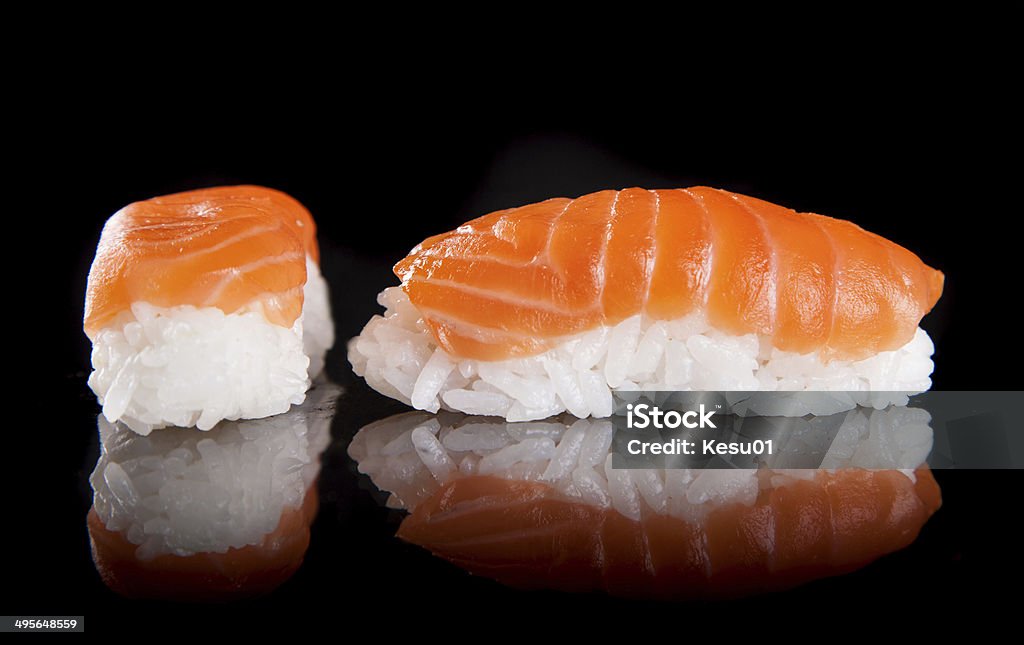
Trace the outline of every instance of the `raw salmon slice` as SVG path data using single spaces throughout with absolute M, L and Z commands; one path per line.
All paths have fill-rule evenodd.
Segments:
M 450 232 L 427 239 L 394 267 L 410 300 L 423 317 L 438 345 L 453 357 L 491 361 L 538 354 L 557 345 L 559 339 L 603 326 L 613 326 L 638 313 L 656 320 L 674 320 L 702 310 L 715 328 L 733 335 L 760 334 L 778 349 L 801 353 L 819 352 L 822 359 L 858 360 L 906 345 L 914 336 L 919 320 L 933 308 L 942 291 L 944 274 L 925 265 L 915 254 L 851 223 L 809 213 L 800 213 L 754 198 L 706 187 L 686 189 L 601 191 L 574 199 L 555 199 L 485 215 Z
M 177 306 L 215 307 L 227 314 L 258 307 L 274 325 L 290 328 L 302 312 L 307 256 L 317 263 L 319 259 L 315 225 L 309 212 L 298 201 L 279 191 L 257 186 L 226 186 L 173 194 L 131 204 L 113 215 L 105 226 L 90 273 L 86 297 L 84 328 L 90 339 L 138 301 L 165 308 Z

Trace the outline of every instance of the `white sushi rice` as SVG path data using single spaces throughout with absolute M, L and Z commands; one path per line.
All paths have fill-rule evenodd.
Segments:
M 451 480 L 476 475 L 489 475 L 511 480 L 542 482 L 551 486 L 554 496 L 618 512 L 634 520 L 646 513 L 667 514 L 692 522 L 720 505 L 736 502 L 752 506 L 760 491 L 812 479 L 841 468 L 898 470 L 915 482 L 914 470 L 925 461 L 934 443 L 929 414 L 921 409 L 895 407 L 885 410 L 859 409 L 844 413 L 837 433 L 827 447 L 821 469 L 703 470 L 659 468 L 643 469 L 613 469 L 611 449 L 615 431 L 610 420 L 563 417 L 543 421 L 507 423 L 483 417 L 470 417 L 442 412 L 439 417 L 420 412 L 404 413 L 364 427 L 352 440 L 348 452 L 378 488 L 389 493 L 388 506 L 412 511 Z M 785 419 L 787 448 L 797 453 L 803 446 L 814 447 L 834 435 L 822 432 L 821 419 Z
M 221 420 L 254 419 L 278 414 L 303 401 L 311 379 L 322 369 L 324 353 L 334 342 L 326 285 L 314 263 L 307 260 L 306 302 L 302 315 L 290 329 L 271 324 L 259 309 L 227 314 L 215 307 L 180 306 L 165 308 L 138 301 L 113 325 L 99 332 L 94 340 L 92 354 L 93 371 L 88 382 L 103 407 L 103 414 L 109 422 L 121 421 L 137 433 L 147 435 L 154 429 L 168 426 L 193 427 L 208 430 Z
M 377 391 L 424 411 L 455 410 L 471 414 L 499 416 L 514 421 L 541 419 L 567 411 L 578 417 L 607 417 L 615 411 L 614 391 L 831 391 L 866 394 L 822 413 L 851 408 L 855 404 L 870 404 L 878 408 L 906 402 L 906 394 L 926 391 L 931 385 L 933 343 L 920 327 L 911 341 L 897 350 L 883 352 L 864 360 L 823 362 L 817 353 L 801 354 L 779 350 L 755 333 L 736 337 L 714 330 L 700 314 L 671 321 L 652 321 L 637 315 L 611 326 L 564 338 L 552 349 L 536 356 L 500 361 L 482 361 L 455 358 L 440 348 L 401 288 L 391 287 L 382 292 L 377 300 L 387 310 L 383 316 L 374 316 L 347 348 L 353 370 Z M 868 396 L 873 392 L 894 392 L 895 396 Z
M 274 531 L 286 509 L 300 509 L 319 471 L 319 456 L 329 442 L 329 428 L 338 387 L 324 384 L 311 391 L 309 401 L 286 414 L 266 419 L 222 423 L 210 432 L 179 428 L 142 437 L 120 423 L 110 423 L 101 415 L 98 419 L 102 454 L 91 476 L 94 509 L 108 531 L 122 532 L 131 543 L 137 545 L 136 556 L 145 561 L 163 553 L 187 556 L 197 553 L 219 553 L 261 543 L 266 535 Z
M 260 312 L 224 314 L 219 308 L 183 306 L 164 308 L 140 302 L 132 305 L 130 320 L 119 327 L 102 330 L 94 340 L 90 384 L 103 407 L 103 414 L 110 423 L 119 420 L 139 434 L 147 435 L 154 429 L 171 425 L 208 430 L 223 419 L 261 418 L 287 411 L 291 405 L 302 403 L 309 384 L 307 369 L 309 360 L 303 351 L 301 318 L 289 329 L 269 323 Z
M 303 327 L 303 345 L 305 354 L 309 357 L 308 377 L 313 380 L 323 371 L 325 354 L 334 345 L 334 329 L 331 312 L 328 287 L 317 263 L 307 256 L 306 264 L 307 272 L 307 279 L 304 289 L 304 300 L 302 321 Z

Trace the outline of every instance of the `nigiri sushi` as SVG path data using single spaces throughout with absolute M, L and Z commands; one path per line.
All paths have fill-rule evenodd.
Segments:
M 325 351 L 334 343 L 326 284 L 321 275 L 315 225 L 311 215 L 298 201 L 279 191 L 256 186 L 226 186 L 169 195 L 131 204 L 114 214 L 105 224 L 89 274 L 85 305 L 84 329 L 93 344 L 90 386 L 99 398 L 108 421 L 122 421 L 141 435 L 167 425 L 208 429 L 222 419 L 259 418 L 280 413 L 302 402 L 312 378 L 322 370 Z
M 539 419 L 566 411 L 580 417 L 610 415 L 613 390 L 815 390 L 920 392 L 930 388 L 932 341 L 917 324 L 939 299 L 945 277 L 908 250 L 845 221 L 794 211 L 754 198 L 708 187 L 676 190 L 607 190 L 572 199 L 559 198 L 485 215 L 447 233 L 428 238 L 394 266 L 402 285 L 386 289 L 378 298 L 386 313 L 372 318 L 347 349 L 352 366 L 375 390 L 423 410 L 447 409 L 519 420 Z
M 892 407 L 882 411 L 861 409 L 838 415 L 838 429 L 820 470 L 759 469 L 698 470 L 669 468 L 618 469 L 612 466 L 616 432 L 609 420 L 559 418 L 540 422 L 510 423 L 443 412 L 437 417 L 414 411 L 366 426 L 353 438 L 348 452 L 377 487 L 390 494 L 387 505 L 408 511 L 396 535 L 470 571 L 516 587 L 580 591 L 603 590 L 616 595 L 677 599 L 738 596 L 788 588 L 814 579 L 848 572 L 910 544 L 941 503 L 939 490 L 925 461 L 934 440 L 926 410 Z M 799 436 L 815 432 L 822 419 L 782 419 Z

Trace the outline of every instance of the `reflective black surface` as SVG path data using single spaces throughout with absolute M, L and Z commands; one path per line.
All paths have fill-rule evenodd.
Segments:
M 312 526 L 310 546 L 301 569 L 269 596 L 226 606 L 173 608 L 164 603 L 126 600 L 104 587 L 90 557 L 84 518 L 91 502 L 87 480 L 99 442 L 92 436 L 74 475 L 63 480 L 68 489 L 34 527 L 32 557 L 16 561 L 26 580 L 12 604 L 18 612 L 42 605 L 61 613 L 78 611 L 90 617 L 90 629 L 145 628 L 155 620 L 182 612 L 191 620 L 226 628 L 234 621 L 260 621 L 258 612 L 269 611 L 281 616 L 304 615 L 335 616 L 345 620 L 386 619 L 398 610 L 429 620 L 440 600 L 465 612 L 467 622 L 484 626 L 497 605 L 508 611 L 526 611 L 554 604 L 577 613 L 656 610 L 658 603 L 616 599 L 600 594 L 579 595 L 542 591 L 522 592 L 473 576 L 393 536 L 404 514 L 382 506 L 383 497 L 346 454 L 348 441 L 366 423 L 406 410 L 402 405 L 384 400 L 354 378 L 347 378 L 332 428 L 333 442 L 324 453 L 319 482 L 320 512 Z M 787 592 L 743 600 L 699 605 L 703 615 L 726 619 L 738 610 L 768 616 L 791 611 L 795 604 L 814 612 L 845 605 L 861 606 L 867 596 L 880 605 L 906 603 L 922 611 L 950 605 L 980 607 L 1006 600 L 994 585 L 1019 571 L 1013 555 L 1017 552 L 1013 493 L 1019 486 L 1021 471 L 939 470 L 933 473 L 942 490 L 943 504 L 911 546 L 849 575 L 818 581 Z M 82 423 L 92 434 L 95 421 L 90 406 L 84 405 Z
M 738 464 L 732 468 L 680 463 L 680 458 L 623 460 L 624 446 L 639 435 L 606 419 L 553 418 L 542 421 L 513 423 L 458 414 L 402 413 L 366 426 L 351 440 L 348 454 L 387 496 L 386 505 L 408 511 L 396 535 L 468 571 L 518 589 L 551 589 L 568 592 L 603 591 L 618 597 L 673 601 L 725 599 L 793 588 L 806 582 L 855 570 L 886 554 L 908 547 L 940 504 L 940 492 L 925 462 L 934 440 L 926 411 L 896 406 L 885 410 L 864 409 L 818 418 L 758 418 L 776 429 L 779 451 L 757 463 Z M 809 450 L 822 450 L 815 460 L 828 470 L 816 471 L 784 463 Z
M 343 344 L 376 312 L 375 293 L 394 282 L 389 266 L 419 240 L 487 211 L 558 195 L 575 195 L 606 187 L 711 184 L 848 219 L 907 246 L 947 275 L 945 295 L 924 323 L 937 345 L 935 383 L 941 389 L 1020 389 L 1020 347 L 1010 341 L 1020 326 L 1001 306 L 1016 288 L 1020 219 L 1006 209 L 1005 197 L 981 191 L 987 185 L 1012 192 L 1012 179 L 1002 166 L 984 169 L 985 150 L 956 148 L 914 119 L 864 121 L 837 117 L 835 122 L 738 118 L 693 126 L 695 116 L 674 112 L 667 126 L 640 118 L 620 125 L 576 119 L 536 122 L 514 119 L 479 128 L 427 113 L 385 122 L 373 119 L 372 108 L 356 106 L 367 119 L 338 126 L 336 113 L 317 126 L 304 116 L 270 129 L 272 119 L 206 106 L 190 120 L 129 120 L 123 110 L 95 125 L 57 123 L 44 144 L 39 187 L 60 227 L 49 256 L 55 281 L 39 291 L 54 311 L 33 328 L 44 339 L 44 376 L 27 383 L 28 400 L 9 400 L 11 446 L 5 453 L 3 614 L 84 614 L 95 634 L 154 630 L 186 634 L 209 629 L 286 633 L 349 628 L 353 624 L 403 637 L 455 615 L 461 628 L 535 629 L 529 614 L 556 607 L 586 635 L 636 629 L 623 616 L 662 614 L 680 621 L 652 621 L 651 631 L 677 633 L 774 625 L 796 634 L 813 623 L 834 627 L 901 607 L 922 620 L 999 616 L 1021 571 L 1016 524 L 1021 471 L 935 471 L 944 503 L 912 546 L 850 575 L 813 583 L 789 592 L 722 604 L 700 604 L 687 608 L 588 595 L 514 591 L 461 570 L 393 537 L 401 515 L 382 506 L 345 451 L 358 428 L 406 409 L 370 390 L 348 370 Z M 105 587 L 92 563 L 84 518 L 92 500 L 87 478 L 98 457 L 95 401 L 85 384 L 90 351 L 80 326 L 86 272 L 103 219 L 129 201 L 205 185 L 240 182 L 263 183 L 288 191 L 310 207 L 320 226 L 324 273 L 332 289 L 338 344 L 329 357 L 328 375 L 343 388 L 319 480 L 320 505 L 303 567 L 267 597 L 226 605 L 184 607 L 122 598 Z

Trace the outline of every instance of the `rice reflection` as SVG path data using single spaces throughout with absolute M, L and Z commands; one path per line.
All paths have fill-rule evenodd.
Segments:
M 894 407 L 886 410 L 856 409 L 833 418 L 831 437 L 818 470 L 779 468 L 702 470 L 669 468 L 619 469 L 611 465 L 616 432 L 611 420 L 568 418 L 516 424 L 454 414 L 406 413 L 364 427 L 353 440 L 348 452 L 378 488 L 388 493 L 387 505 L 409 511 L 397 535 L 467 570 L 518 587 L 585 591 L 599 589 L 618 595 L 675 599 L 734 596 L 787 588 L 812 580 L 851 571 L 910 544 L 940 503 L 940 492 L 925 462 L 933 440 L 927 411 Z M 778 425 L 804 445 L 813 444 L 813 434 L 828 425 L 821 418 L 789 419 Z
M 193 429 L 166 428 L 143 438 L 118 422 L 113 424 L 98 416 L 101 456 L 90 478 L 94 493 L 88 523 L 94 562 L 106 585 L 125 596 L 183 600 L 220 600 L 264 594 L 287 580 L 300 566 L 309 544 L 309 529 L 318 508 L 316 489 L 320 453 L 326 448 L 339 387 L 324 382 L 309 392 L 305 403 L 282 415 L 262 419 L 222 422 L 206 433 Z

